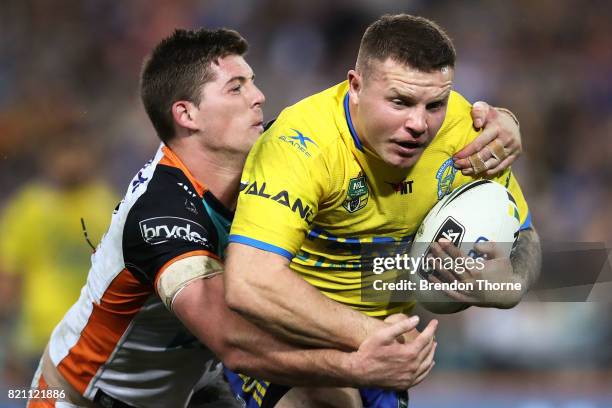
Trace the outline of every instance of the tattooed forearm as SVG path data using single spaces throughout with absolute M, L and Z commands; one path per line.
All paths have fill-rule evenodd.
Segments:
M 534 228 L 531 227 L 520 232 L 517 244 L 510 257 L 514 272 L 524 283 L 524 291 L 529 290 L 536 281 L 540 273 L 541 265 L 541 249 L 539 237 Z

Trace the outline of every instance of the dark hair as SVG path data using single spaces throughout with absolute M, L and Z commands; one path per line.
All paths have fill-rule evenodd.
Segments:
M 370 63 L 373 59 L 381 61 L 385 61 L 390 58 L 397 62 L 408 65 L 413 68 L 425 72 L 429 72 L 446 66 L 454 67 L 456 55 L 454 47 L 450 38 L 436 23 L 425 18 L 404 14 L 396 15 L 383 15 L 366 29 L 361 41 L 357 62 L 357 67 L 364 75 L 368 72 Z
M 202 85 L 214 79 L 214 74 L 211 68 L 211 64 L 228 55 L 244 55 L 248 48 L 248 43 L 237 31 L 226 29 L 209 30 L 201 29 L 196 31 L 177 29 L 172 35 L 162 40 L 154 49 L 143 65 L 140 80 L 140 95 L 146 111 L 160 139 L 165 142 L 174 137 L 174 122 L 171 110 L 173 102 L 180 100 L 186 100 L 196 104 L 200 104 L 200 93 Z

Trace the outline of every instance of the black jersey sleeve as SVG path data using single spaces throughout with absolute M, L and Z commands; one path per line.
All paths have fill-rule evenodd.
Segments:
M 211 219 L 200 197 L 185 175 L 177 168 L 159 165 L 155 171 L 145 191 L 132 206 L 126 220 L 122 244 L 125 266 L 138 280 L 153 284 L 158 273 L 166 264 L 180 256 L 196 251 L 205 251 L 214 256 L 219 256 L 215 253 L 217 246 L 218 236 Z

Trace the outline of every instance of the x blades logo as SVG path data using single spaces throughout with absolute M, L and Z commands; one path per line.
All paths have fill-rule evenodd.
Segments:
M 304 154 L 308 157 L 312 156 L 308 151 L 308 143 L 310 143 L 316 147 L 318 146 L 312 139 L 304 135 L 299 131 L 292 128 L 292 130 L 297 134 L 292 136 L 283 135 L 279 136 L 279 139 L 291 145 Z

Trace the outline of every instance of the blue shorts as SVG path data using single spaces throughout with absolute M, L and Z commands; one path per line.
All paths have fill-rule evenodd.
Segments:
M 239 401 L 243 402 L 245 408 L 273 408 L 276 404 L 292 387 L 274 384 L 264 381 L 260 381 L 250 377 L 241 374 L 237 374 L 225 368 L 224 369 L 224 374 L 230 385 L 231 390 Z M 363 388 L 359 390 L 364 408 L 408 408 L 408 391 L 401 392 L 372 388 Z

